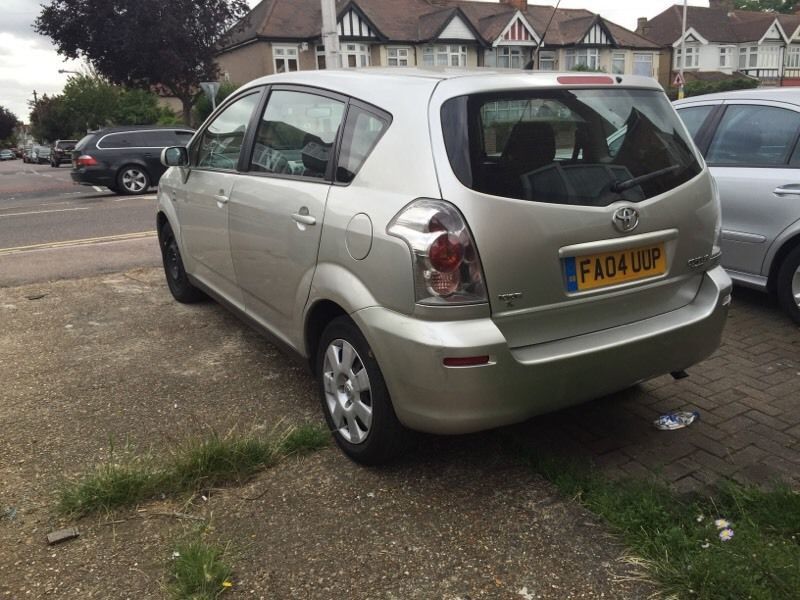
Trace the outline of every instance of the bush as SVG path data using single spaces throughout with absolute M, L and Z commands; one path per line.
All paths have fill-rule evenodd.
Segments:
M 760 83 L 759 80 L 747 77 L 738 77 L 715 81 L 691 81 L 686 83 L 684 87 L 684 97 L 689 97 L 728 91 L 743 89 L 752 89 L 758 87 Z M 669 96 L 674 99 L 677 98 L 678 88 L 674 87 L 669 89 Z
M 212 112 L 212 104 L 210 99 L 206 94 L 201 94 L 196 103 L 194 109 L 194 120 L 198 125 L 204 122 Z M 218 105 L 241 86 L 237 84 L 229 82 L 223 82 L 220 86 L 216 99 L 216 104 Z

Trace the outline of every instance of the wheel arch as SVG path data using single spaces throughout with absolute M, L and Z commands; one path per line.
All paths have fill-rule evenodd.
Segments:
M 335 319 L 343 316 L 349 317 L 348 312 L 337 303 L 327 299 L 323 299 L 314 303 L 307 312 L 304 328 L 304 342 L 310 370 L 316 375 L 316 365 L 317 347 L 324 331 L 328 324 Z
M 800 245 L 800 230 L 793 233 L 788 239 L 784 240 L 779 248 L 771 260 L 767 286 L 770 293 L 775 293 L 777 289 L 777 275 L 782 263 L 791 252 Z

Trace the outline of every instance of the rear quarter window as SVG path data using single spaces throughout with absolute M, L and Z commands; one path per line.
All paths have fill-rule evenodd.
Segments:
M 342 146 L 339 157 L 336 174 L 336 180 L 341 183 L 350 183 L 354 178 L 387 129 L 390 123 L 390 117 L 384 114 L 380 115 L 374 112 L 366 110 L 358 106 L 352 105 L 348 113 L 342 140 Z

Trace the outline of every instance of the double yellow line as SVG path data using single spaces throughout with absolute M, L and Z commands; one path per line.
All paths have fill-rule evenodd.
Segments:
M 56 249 L 78 246 L 83 246 L 111 242 L 124 241 L 149 238 L 156 236 L 156 231 L 146 231 L 133 233 L 107 236 L 74 240 L 70 240 L 6 248 L 0 248 L 0 256 L 6 256 L 35 250 Z

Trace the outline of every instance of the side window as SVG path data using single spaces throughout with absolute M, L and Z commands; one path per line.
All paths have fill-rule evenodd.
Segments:
M 131 146 L 137 148 L 153 148 L 162 146 L 161 141 L 163 135 L 160 131 L 154 130 L 146 131 L 132 132 L 128 137 Z
M 342 146 L 337 167 L 336 180 L 343 183 L 350 183 L 374 148 L 388 126 L 388 120 L 366 111 L 356 106 L 350 106 L 342 140 Z
M 696 141 L 698 132 L 708 116 L 714 109 L 716 105 L 708 105 L 704 106 L 700 106 L 681 108 L 677 111 L 693 139 Z
M 196 166 L 217 169 L 231 170 L 236 168 L 249 122 L 260 97 L 260 93 L 253 93 L 236 100 L 218 115 L 209 125 L 202 134 L 197 145 Z
M 175 138 L 173 142 L 174 145 L 183 146 L 188 146 L 193 136 L 193 132 L 177 130 L 178 131 L 174 131 L 174 136 Z
M 130 132 L 125 132 L 121 133 L 109 134 L 102 138 L 98 144 L 98 148 L 106 149 L 127 148 L 133 146 L 130 139 Z
M 345 106 L 341 101 L 309 93 L 279 90 L 272 93 L 258 128 L 250 171 L 317 178 L 324 178 L 326 173 L 333 146 L 342 120 Z
M 794 146 L 800 126 L 800 113 L 776 107 L 749 105 L 730 105 L 718 127 L 708 152 L 707 160 L 708 164 L 755 166 L 785 165 Z

